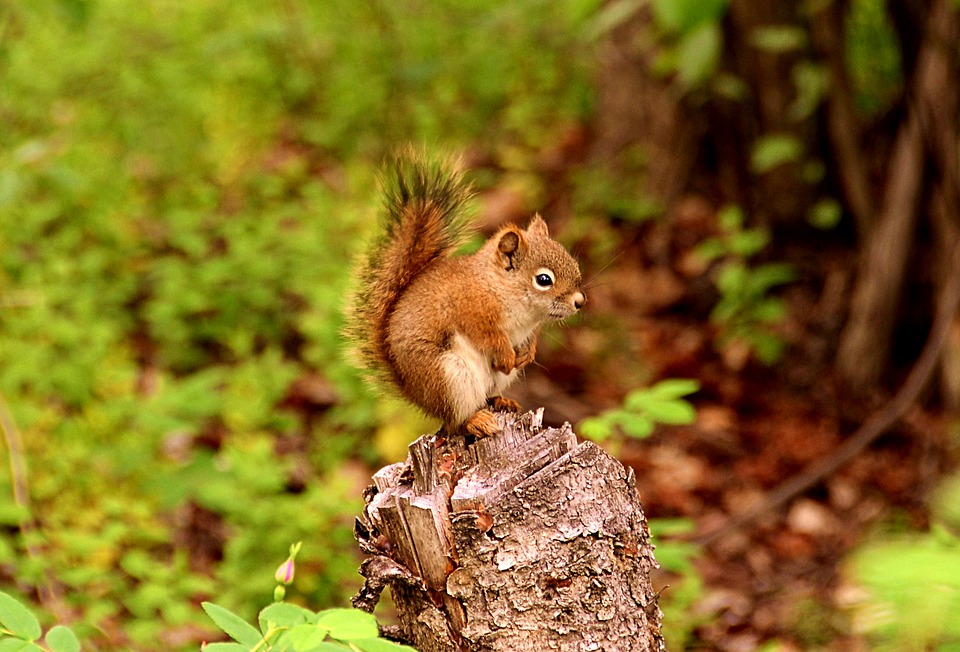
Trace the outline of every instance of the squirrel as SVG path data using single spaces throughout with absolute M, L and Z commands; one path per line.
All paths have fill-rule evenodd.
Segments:
M 375 379 L 393 384 L 401 395 L 430 415 L 441 419 L 445 432 L 484 437 L 500 432 L 492 410 L 520 410 L 519 404 L 500 395 L 533 360 L 542 324 L 574 315 L 585 303 L 578 264 L 562 245 L 550 238 L 546 223 L 536 214 L 524 230 L 514 225 L 504 226 L 472 255 L 452 255 L 463 242 L 467 226 L 463 208 L 474 193 L 452 162 L 410 150 L 394 154 L 381 178 L 383 201 L 380 233 L 358 265 L 355 290 L 349 302 L 346 335 L 353 341 L 360 363 Z

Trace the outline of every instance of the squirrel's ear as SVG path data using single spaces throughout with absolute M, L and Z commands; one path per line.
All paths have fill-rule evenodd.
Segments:
M 537 237 L 548 238 L 549 236 L 548 228 L 546 223 L 539 214 L 535 214 L 529 223 L 526 230 L 531 235 Z
M 510 226 L 503 229 L 497 236 L 497 255 L 500 265 L 507 271 L 511 271 L 517 267 L 527 251 L 528 247 L 526 238 L 521 230 L 514 226 Z

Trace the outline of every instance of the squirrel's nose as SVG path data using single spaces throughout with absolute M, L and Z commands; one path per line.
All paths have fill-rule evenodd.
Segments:
M 578 291 L 572 295 L 572 302 L 575 309 L 578 310 L 584 305 L 586 298 L 583 293 Z

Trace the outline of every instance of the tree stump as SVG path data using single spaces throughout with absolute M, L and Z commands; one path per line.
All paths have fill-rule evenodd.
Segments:
M 360 570 L 367 583 L 353 600 L 355 606 L 372 612 L 384 587 L 390 587 L 400 623 L 384 633 L 423 652 L 632 651 L 665 651 L 660 631 L 661 614 L 649 575 L 657 566 L 632 472 L 591 442 L 578 443 L 570 426 L 542 428 L 542 410 L 524 415 L 498 414 L 503 433 L 468 445 L 460 438 L 426 435 L 411 444 L 407 462 L 387 466 L 374 475 L 374 485 L 367 490 L 365 514 L 357 519 L 356 536 L 367 557 Z

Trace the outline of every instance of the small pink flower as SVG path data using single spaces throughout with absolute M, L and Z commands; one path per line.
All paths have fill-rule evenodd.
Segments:
M 295 573 L 295 564 L 293 558 L 288 558 L 285 562 L 278 567 L 275 574 L 275 578 L 277 582 L 286 585 L 291 584 L 294 579 Z

